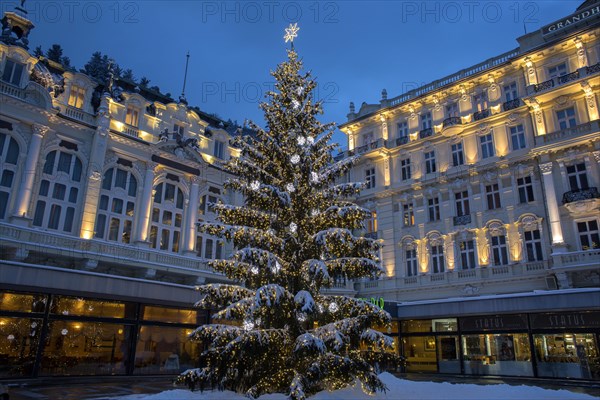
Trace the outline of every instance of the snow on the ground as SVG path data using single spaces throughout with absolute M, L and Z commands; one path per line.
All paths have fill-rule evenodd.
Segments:
M 483 400 L 522 400 L 598 400 L 598 398 L 587 394 L 573 392 L 566 390 L 554 390 L 531 386 L 522 385 L 516 386 L 505 384 L 486 385 L 441 383 L 405 380 L 397 378 L 389 373 L 384 373 L 379 376 L 389 389 L 386 393 L 378 393 L 374 396 L 370 396 L 362 392 L 359 385 L 332 392 L 321 392 L 310 398 L 312 400 Z M 217 391 L 193 392 L 183 389 L 175 389 L 152 395 L 133 395 L 111 398 L 122 400 L 248 400 L 248 397 L 228 391 L 221 392 Z M 288 398 L 281 394 L 262 395 L 258 400 L 284 400 Z

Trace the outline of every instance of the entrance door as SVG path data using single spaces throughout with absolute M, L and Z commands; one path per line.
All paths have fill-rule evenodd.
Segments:
M 438 363 L 440 373 L 460 373 L 459 346 L 458 336 L 438 336 L 437 339 Z

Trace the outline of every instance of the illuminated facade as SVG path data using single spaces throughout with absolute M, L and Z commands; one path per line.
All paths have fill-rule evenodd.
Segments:
M 430 371 L 475 374 L 542 376 L 600 379 L 598 349 L 600 310 L 600 119 L 598 111 L 600 87 L 600 2 L 587 0 L 569 17 L 518 38 L 518 48 L 389 100 L 385 89 L 378 104 L 363 103 L 358 111 L 351 103 L 347 121 L 340 128 L 348 137 L 348 150 L 337 157 L 361 154 L 360 160 L 348 176 L 349 181 L 367 181 L 367 187 L 358 200 L 374 214 L 367 227 L 367 234 L 383 240 L 382 263 L 386 273 L 381 279 L 355 283 L 359 297 L 399 301 L 398 316 L 408 337 L 403 340 L 403 353 L 408 359 L 408 371 Z M 511 347 L 522 341 L 521 366 L 499 368 L 496 350 L 491 351 L 493 325 L 479 326 L 468 318 L 480 315 L 483 319 L 501 316 L 508 325 L 508 314 L 518 314 L 512 326 Z M 536 313 L 544 313 L 545 318 L 564 318 L 554 326 L 570 338 L 563 340 L 563 354 L 571 362 L 595 364 L 584 372 L 544 370 L 549 348 L 559 346 L 535 329 L 544 329 Z M 574 324 L 563 319 L 583 311 L 589 323 Z M 461 329 L 477 335 L 458 335 Z M 454 332 L 445 336 L 431 332 Z
M 103 83 L 46 59 L 34 57 L 28 52 L 28 38 L 32 25 L 23 9 L 18 9 L 4 14 L 0 44 L 0 378 L 63 375 L 175 374 L 197 364 L 199 345 L 187 341 L 188 332 L 207 321 L 207 312 L 190 310 L 197 297 L 194 286 L 206 282 L 224 282 L 226 277 L 211 270 L 206 260 L 225 256 L 230 249 L 216 238 L 197 232 L 196 222 L 215 219 L 207 204 L 221 200 L 230 203 L 239 201 L 221 187 L 227 177 L 217 162 L 236 156 L 236 149 L 229 146 L 230 136 L 219 119 L 187 106 L 184 98 L 177 102 L 156 92 L 116 78 Z

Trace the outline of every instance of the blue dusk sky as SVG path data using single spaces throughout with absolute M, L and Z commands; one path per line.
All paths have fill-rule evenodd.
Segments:
M 257 104 L 274 82 L 268 72 L 285 59 L 284 29 L 292 22 L 297 22 L 300 30 L 294 46 L 319 82 L 318 97 L 325 100 L 324 122 L 345 123 L 349 102 L 353 101 L 358 109 L 363 101 L 374 103 L 380 100 L 382 88 L 386 88 L 390 98 L 517 47 L 516 38 L 573 12 L 583 1 L 558 0 L 528 1 L 505 0 L 499 1 L 460 0 L 456 1 L 187 1 L 144 0 L 140 1 L 76 1 L 26 0 L 25 7 L 36 27 L 30 36 L 32 50 L 40 44 L 44 50 L 58 42 L 77 69 L 82 68 L 95 50 L 110 55 L 123 69 L 131 68 L 138 79 L 143 76 L 176 99 L 181 92 L 187 51 L 191 53 L 186 93 L 190 105 L 198 105 L 203 111 L 241 122 L 248 118 L 262 125 L 264 120 Z M 2 12 L 13 9 L 17 1 L 1 0 Z M 345 136 L 338 131 L 333 139 L 346 146 Z

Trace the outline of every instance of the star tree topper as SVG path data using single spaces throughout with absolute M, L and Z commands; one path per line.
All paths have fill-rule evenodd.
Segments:
M 284 29 L 286 33 L 284 37 L 286 43 L 289 41 L 293 45 L 294 38 L 298 37 L 297 33 L 300 29 L 297 25 L 297 23 L 293 23 L 295 24 L 290 24 L 288 28 Z

